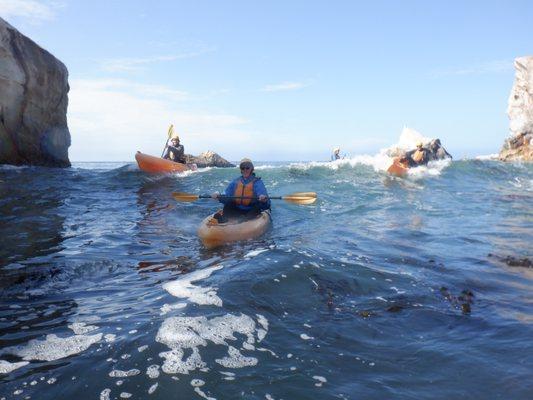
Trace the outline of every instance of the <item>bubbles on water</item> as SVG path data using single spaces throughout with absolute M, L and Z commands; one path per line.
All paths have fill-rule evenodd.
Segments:
M 113 369 L 109 374 L 110 377 L 119 378 L 121 378 L 133 376 L 140 374 L 140 370 L 136 369 L 131 369 L 127 371 L 120 370 L 116 369 Z
M 239 350 L 232 346 L 229 346 L 228 351 L 228 356 L 221 359 L 214 360 L 221 365 L 227 368 L 241 368 L 249 366 L 255 366 L 258 362 L 257 358 L 253 357 L 246 357 L 241 354 Z
M 32 360 L 51 361 L 64 358 L 73 355 L 78 354 L 86 350 L 92 345 L 100 341 L 102 337 L 102 333 L 93 335 L 77 335 L 65 338 L 58 337 L 54 334 L 47 335 L 45 340 L 40 340 L 36 339 L 30 340 L 26 346 L 18 346 L 8 347 L 0 351 L 0 354 L 11 354 L 16 355 L 26 360 Z
M 151 385 L 149 389 L 148 390 L 148 394 L 150 394 L 150 395 L 154 393 L 158 386 L 158 383 L 154 383 L 156 384 Z
M 256 328 L 256 322 L 250 317 L 243 314 L 237 316 L 230 314 L 210 319 L 204 317 L 172 317 L 164 321 L 156 337 L 156 341 L 167 345 L 172 351 L 160 353 L 161 357 L 165 359 L 162 369 L 167 373 L 176 373 L 187 374 L 191 371 L 207 367 L 206 363 L 202 361 L 198 346 L 206 347 L 209 342 L 219 345 L 224 345 L 228 347 L 228 356 L 214 360 L 218 363 L 228 368 L 240 368 L 257 364 L 258 360 L 253 357 L 247 357 L 241 354 L 237 348 L 230 346 L 227 342 L 237 340 L 236 334 L 242 335 L 246 338 L 242 343 L 242 347 L 249 350 L 253 350 L 255 342 L 261 340 L 265 337 L 268 327 L 268 321 L 262 316 L 258 314 L 258 321 L 262 328 Z M 185 359 L 185 349 L 191 349 L 192 353 Z
M 4 360 L 0 360 L 0 374 L 6 374 L 11 372 L 28 364 L 30 363 L 27 361 L 17 362 L 11 363 L 9 362 Z
M 107 388 L 100 393 L 100 400 L 110 400 L 111 389 Z
M 180 278 L 175 281 L 164 284 L 163 288 L 169 292 L 173 296 L 187 299 L 191 302 L 201 305 L 211 305 L 222 306 L 222 300 L 216 295 L 216 291 L 209 287 L 201 287 L 193 285 L 192 283 L 209 277 L 214 271 L 220 270 L 224 266 L 220 265 L 215 266 L 192 272 Z
M 86 323 L 82 322 L 75 322 L 75 323 L 68 325 L 68 328 L 72 330 L 76 335 L 86 334 L 87 333 L 95 330 L 99 328 L 98 327 L 93 325 L 87 325 Z
M 314 378 L 313 379 L 317 380 L 317 382 L 315 384 L 316 387 L 321 387 L 325 382 L 326 384 L 327 380 L 325 377 L 316 375 L 312 377 Z
M 146 374 L 150 379 L 155 379 L 159 377 L 160 373 L 159 371 L 160 367 L 160 366 L 156 364 L 152 364 L 154 365 L 150 365 L 147 369 Z

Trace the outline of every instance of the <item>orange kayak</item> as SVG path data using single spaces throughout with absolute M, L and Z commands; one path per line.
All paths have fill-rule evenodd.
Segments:
M 203 220 L 198 229 L 198 235 L 205 247 L 209 249 L 217 247 L 227 243 L 256 238 L 265 233 L 271 224 L 271 217 L 269 211 L 264 211 L 254 219 L 241 222 L 234 221 L 230 221 L 226 223 L 218 223 L 211 215 Z
M 169 160 L 145 154 L 138 151 L 135 156 L 137 162 L 139 167 L 142 171 L 156 173 L 183 172 L 189 170 L 197 170 L 196 164 L 185 164 L 179 163 Z
M 404 176 L 408 173 L 409 168 L 402 163 L 401 163 L 399 158 L 397 157 L 393 159 L 393 163 L 392 164 L 387 170 L 387 172 L 393 175 L 400 176 Z

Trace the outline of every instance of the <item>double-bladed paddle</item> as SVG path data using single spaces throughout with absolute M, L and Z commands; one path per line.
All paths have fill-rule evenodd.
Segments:
M 268 198 L 271 200 L 284 200 L 288 202 L 302 205 L 313 204 L 317 198 L 317 194 L 314 192 L 298 192 L 283 196 L 269 196 Z M 199 199 L 203 199 L 212 198 L 212 195 L 199 195 L 190 193 L 182 192 L 173 192 L 172 195 L 175 200 L 182 202 L 191 202 L 195 201 Z M 258 200 L 258 197 L 249 197 L 229 196 L 225 196 L 221 195 L 220 198 L 231 199 L 243 199 Z

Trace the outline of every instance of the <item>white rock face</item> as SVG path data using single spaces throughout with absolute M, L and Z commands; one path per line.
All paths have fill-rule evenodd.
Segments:
M 516 58 L 514 63 L 516 72 L 514 84 L 508 102 L 508 108 L 507 112 L 510 120 L 510 132 L 511 136 L 515 136 L 527 131 L 533 131 L 533 56 Z
M 0 17 L 0 163 L 20 165 L 26 164 L 64 167 L 69 166 L 68 151 L 70 144 L 70 133 L 68 129 L 66 115 L 68 100 L 68 72 L 64 64 L 14 28 Z
M 510 138 L 507 139 L 500 154 L 500 159 L 505 160 L 516 160 L 533 161 L 533 148 L 531 142 L 533 138 L 533 56 L 522 57 L 516 58 L 514 63 L 515 69 L 515 81 L 508 102 L 508 108 L 507 112 L 510 120 Z

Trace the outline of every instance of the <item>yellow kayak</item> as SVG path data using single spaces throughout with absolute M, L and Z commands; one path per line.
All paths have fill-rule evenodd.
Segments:
M 209 249 L 217 247 L 227 243 L 256 238 L 264 234 L 271 224 L 271 220 L 270 211 L 262 211 L 256 218 L 242 222 L 235 221 L 231 221 L 224 223 L 218 223 L 211 214 L 203 220 L 198 229 L 198 235 L 205 247 Z

